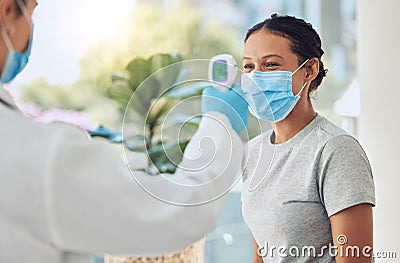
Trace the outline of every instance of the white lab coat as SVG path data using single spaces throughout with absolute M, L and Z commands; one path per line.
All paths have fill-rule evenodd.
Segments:
M 227 118 L 220 113 L 210 113 L 219 120 L 204 118 L 197 132 L 188 146 L 185 155 L 188 159 L 186 167 L 197 164 L 189 158 L 197 158 L 201 152 L 199 147 L 204 146 L 201 150 L 207 154 L 213 143 L 218 146 L 213 161 L 201 169 L 189 170 L 178 169 L 175 175 L 168 178 L 190 185 L 216 179 L 209 183 L 196 188 L 184 187 L 170 183 L 161 176 L 152 177 L 143 173 L 135 172 L 133 177 L 117 150 L 108 143 L 92 141 L 85 133 L 70 125 L 62 124 L 42 124 L 23 116 L 18 110 L 10 109 L 0 102 L 0 262 L 28 262 L 32 263 L 63 262 L 90 262 L 91 254 L 148 255 L 158 255 L 177 251 L 199 239 L 212 229 L 218 218 L 223 200 L 220 198 L 202 205 L 190 207 L 173 205 L 158 199 L 181 203 L 200 203 L 224 193 L 233 183 L 240 169 L 244 146 L 240 139 L 232 129 Z M 8 94 L 0 86 L 0 97 L 10 103 L 14 104 Z M 137 182 L 159 198 L 155 198 L 141 188 Z

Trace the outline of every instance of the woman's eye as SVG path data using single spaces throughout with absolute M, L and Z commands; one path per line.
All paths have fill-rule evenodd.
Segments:
M 280 65 L 274 62 L 267 62 L 266 64 L 265 62 L 265 67 L 269 68 L 272 67 L 276 67 Z
M 245 69 L 252 69 L 253 67 L 254 66 L 250 64 L 246 64 L 242 67 Z

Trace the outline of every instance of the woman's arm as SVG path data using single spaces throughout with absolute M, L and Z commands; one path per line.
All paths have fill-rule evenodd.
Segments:
M 254 256 L 252 262 L 253 263 L 263 263 L 263 260 L 261 256 L 259 256 L 258 252 L 259 246 L 257 242 L 255 241 L 254 236 L 252 236 L 254 251 Z
M 373 232 L 373 226 L 372 205 L 364 203 L 366 204 L 362 204 L 356 205 L 341 211 L 331 216 L 330 219 L 332 231 L 332 235 L 334 244 L 337 249 L 336 262 L 341 263 L 351 263 L 355 262 L 360 263 L 368 263 L 372 262 Z

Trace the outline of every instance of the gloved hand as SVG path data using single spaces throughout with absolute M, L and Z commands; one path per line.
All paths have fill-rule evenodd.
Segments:
M 244 94 L 242 90 L 238 84 L 234 83 L 232 86 L 232 88 L 224 92 L 212 87 L 207 88 L 203 90 L 202 99 L 202 114 L 213 111 L 221 113 L 228 117 L 233 128 L 238 134 L 246 127 L 248 119 L 248 104 L 245 99 Z

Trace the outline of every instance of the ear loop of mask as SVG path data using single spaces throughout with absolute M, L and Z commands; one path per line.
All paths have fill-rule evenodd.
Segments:
M 306 64 L 309 60 L 310 59 L 306 59 L 296 70 L 292 72 L 291 76 L 292 76 Z
M 306 64 L 309 60 L 310 59 L 306 59 L 296 70 L 292 72 L 291 76 L 292 76 Z M 302 87 L 299 92 L 295 95 L 296 97 L 300 95 L 304 88 L 306 87 L 307 83 L 306 81 Z
M 306 86 L 308 84 L 306 81 L 300 90 L 295 96 L 296 97 L 301 95 L 299 94 L 301 94 L 303 90 Z
M 8 50 L 14 50 L 13 46 L 12 45 L 11 41 L 7 33 L 6 26 L 4 25 L 0 22 L 0 29 L 2 37 L 6 46 Z
M 4 25 L 1 26 L 1 31 L 2 37 L 8 50 L 14 50 L 13 46 L 12 45 L 11 41 L 4 27 Z
M 21 0 L 16 0 L 16 4 L 17 3 L 19 7 L 29 24 L 32 31 L 32 25 L 33 25 L 31 17 L 26 7 L 22 2 Z

